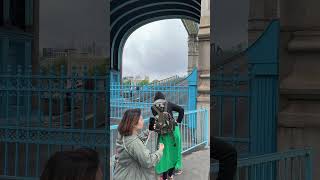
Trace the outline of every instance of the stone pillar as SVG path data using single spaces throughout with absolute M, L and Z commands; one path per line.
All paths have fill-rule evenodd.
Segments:
M 280 0 L 280 19 L 281 23 L 280 46 L 279 52 L 280 56 L 280 107 L 279 111 L 278 150 L 282 151 L 291 148 L 299 148 L 309 146 L 313 148 L 313 179 L 320 179 L 320 173 L 318 170 L 320 166 L 320 146 L 318 139 L 320 132 L 320 126 L 319 121 L 320 115 L 319 111 L 320 105 L 319 94 L 320 84 L 320 74 L 319 70 L 320 64 L 320 22 L 319 20 L 320 16 L 319 9 L 320 1 Z
M 202 0 L 201 3 L 201 14 L 200 25 L 198 35 L 199 52 L 198 69 L 198 90 L 197 105 L 197 109 L 202 108 L 200 107 L 206 108 L 210 113 L 210 0 Z M 210 114 L 209 112 L 208 119 L 208 128 L 210 127 Z M 208 129 L 208 133 L 208 137 L 210 137 L 210 129 Z M 199 123 L 197 127 L 200 127 Z
M 188 74 L 190 74 L 194 68 L 198 66 L 197 64 L 198 64 L 199 53 L 198 48 L 198 41 L 197 36 L 196 34 L 192 34 L 188 36 Z

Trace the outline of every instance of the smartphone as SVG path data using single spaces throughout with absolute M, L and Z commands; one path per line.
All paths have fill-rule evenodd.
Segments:
M 155 118 L 154 117 L 150 117 L 149 122 L 149 130 L 154 130 Z

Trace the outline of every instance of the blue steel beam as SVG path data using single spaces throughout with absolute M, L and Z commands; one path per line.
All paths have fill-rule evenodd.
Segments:
M 158 20 L 172 18 L 180 18 L 189 19 L 194 21 L 199 22 L 200 20 L 201 5 L 200 0 L 159 0 L 155 1 L 145 0 L 134 0 L 124 1 L 119 0 L 115 1 L 111 1 L 111 39 L 112 44 L 111 49 L 111 68 L 120 71 L 121 67 L 121 54 L 123 47 L 123 45 L 128 36 L 135 30 L 145 24 Z M 131 33 L 127 33 L 128 30 Z

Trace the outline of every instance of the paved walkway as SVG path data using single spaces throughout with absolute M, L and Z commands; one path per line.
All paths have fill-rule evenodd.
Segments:
M 183 159 L 183 172 L 181 175 L 175 176 L 174 180 L 208 180 L 210 159 L 209 150 L 210 149 L 206 149 L 198 151 L 197 151 L 190 154 L 184 156 Z

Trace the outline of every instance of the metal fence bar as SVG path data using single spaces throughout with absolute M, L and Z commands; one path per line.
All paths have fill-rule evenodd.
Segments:
M 312 180 L 312 154 L 311 149 L 298 149 L 296 150 L 292 150 L 284 152 L 280 152 L 267 154 L 238 159 L 237 171 L 236 178 L 238 179 L 245 180 L 249 179 L 256 180 L 260 180 L 269 179 L 277 176 L 279 180 L 292 179 L 297 176 L 302 180 Z M 219 170 L 219 163 L 211 164 L 210 173 L 210 177 L 216 177 Z M 292 161 L 292 168 L 295 164 L 299 169 L 295 171 L 289 171 L 290 167 L 288 165 L 287 160 Z M 297 158 L 301 160 L 302 158 L 305 162 L 304 166 L 301 166 L 301 161 L 294 161 L 292 160 Z M 278 172 L 276 176 L 272 176 L 274 167 L 277 167 Z M 242 169 L 245 168 L 245 175 L 241 177 Z M 303 171 L 308 172 L 302 176 Z M 262 172 L 259 175 L 258 171 Z M 277 166 L 274 165 L 277 164 Z
M 31 73 L 31 67 L 23 68 L 20 66 L 13 70 L 8 66 L 7 72 L 1 72 L 0 77 L 0 95 L 2 106 L 0 112 L 0 139 L 2 151 L 1 162 L 0 179 L 38 179 L 45 161 L 56 151 L 67 149 L 81 145 L 103 149 L 109 149 L 109 141 L 105 140 L 107 136 L 106 131 L 101 129 L 101 123 L 105 119 L 105 115 L 97 117 L 97 100 L 99 96 L 107 92 L 105 88 L 101 89 L 100 84 L 98 87 L 98 82 L 106 80 L 106 77 L 100 76 L 87 76 L 84 69 L 83 76 L 65 75 L 63 66 L 58 74 L 52 67 L 48 73 L 41 70 L 36 75 Z M 78 81 L 86 82 L 90 80 L 95 80 L 94 88 L 88 90 L 84 87 L 76 88 L 74 84 Z M 70 99 L 72 103 L 69 111 L 65 109 L 65 105 L 66 97 Z M 66 88 L 66 83 L 71 80 L 71 89 Z M 71 93 L 70 97 L 65 96 L 66 93 Z M 74 109 L 74 107 L 80 107 L 80 109 Z M 91 94 L 96 98 L 92 98 Z M 96 126 L 100 123 L 99 127 Z
M 306 160 L 305 164 L 306 168 L 306 180 L 312 180 L 312 168 L 313 170 L 312 162 L 313 164 L 312 159 L 312 154 L 310 150 L 309 152 L 307 152 L 306 156 Z
M 125 97 L 126 93 L 124 93 L 132 87 L 112 82 L 108 86 L 109 82 L 105 75 L 99 75 L 95 72 L 94 74 L 89 76 L 86 69 L 81 69 L 73 67 L 67 73 L 64 66 L 58 67 L 50 66 L 48 70 L 41 70 L 36 74 L 31 74 L 31 67 L 23 68 L 20 66 L 13 71 L 8 67 L 7 72 L 0 74 L 0 88 L 1 100 L 4 107 L 0 114 L 0 140 L 3 144 L 2 149 L 4 149 L 1 161 L 3 162 L 0 178 L 6 178 L 14 177 L 14 179 L 36 179 L 40 174 L 45 161 L 56 151 L 66 150 L 76 148 L 82 145 L 94 148 L 100 151 L 111 147 L 111 153 L 115 146 L 111 143 L 109 146 L 109 138 L 116 139 L 115 133 L 106 134 L 105 117 L 106 110 L 100 112 L 99 108 L 106 103 L 101 103 L 101 97 L 110 90 L 110 106 L 112 115 L 116 118 L 120 118 L 125 110 L 129 108 L 141 108 L 144 114 L 151 116 L 150 108 L 152 104 L 154 94 L 159 90 L 168 96 L 168 100 L 178 104 L 187 110 L 190 99 L 189 95 L 190 90 L 186 79 L 177 78 L 169 80 L 152 85 L 140 86 L 132 91 L 133 96 Z M 198 112 L 203 113 L 195 110 L 186 113 L 185 124 L 180 126 L 182 133 L 197 132 L 190 130 L 188 123 L 195 121 Z M 185 138 L 184 151 L 192 148 L 194 144 L 206 143 L 204 136 L 200 135 L 200 139 L 192 139 Z M 155 135 L 149 143 L 151 150 L 156 148 Z M 91 88 L 83 87 L 91 80 L 93 87 Z M 78 82 L 82 82 L 83 86 L 77 88 Z M 106 151 L 100 155 L 106 156 Z M 203 134 L 204 129 L 200 127 L 202 133 Z M 202 115 L 201 117 L 207 118 L 207 116 Z

